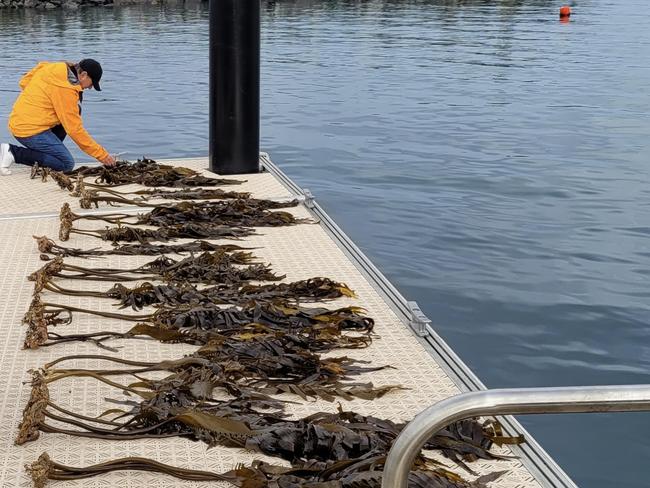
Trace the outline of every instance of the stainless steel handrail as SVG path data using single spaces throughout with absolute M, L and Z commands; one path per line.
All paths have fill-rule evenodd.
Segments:
M 511 389 L 499 389 L 465 393 L 448 398 L 433 405 L 416 416 L 404 429 L 396 439 L 388 455 L 384 469 L 382 488 L 407 488 L 409 471 L 417 454 L 429 438 L 451 423 L 460 420 L 473 417 L 489 415 L 572 413 L 650 411 L 650 385 L 606 386 Z

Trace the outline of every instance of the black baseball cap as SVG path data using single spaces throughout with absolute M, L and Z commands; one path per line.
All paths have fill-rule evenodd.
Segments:
M 103 73 L 102 67 L 98 61 L 91 59 L 83 59 L 79 64 L 80 69 L 86 72 L 91 79 L 94 89 L 98 91 L 102 91 L 99 84 Z

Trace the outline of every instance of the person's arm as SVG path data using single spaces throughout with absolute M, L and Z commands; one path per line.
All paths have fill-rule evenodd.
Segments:
M 110 161 L 111 157 L 108 152 L 93 139 L 88 133 L 83 126 L 82 120 L 78 110 L 78 93 L 73 90 L 52 86 L 51 100 L 58 118 L 67 133 L 83 152 L 104 163 Z

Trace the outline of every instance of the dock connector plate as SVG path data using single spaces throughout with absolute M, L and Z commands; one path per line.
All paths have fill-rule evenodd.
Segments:
M 409 323 L 410 327 L 414 330 L 417 335 L 421 337 L 429 335 L 428 328 L 432 321 L 423 313 L 416 301 L 407 301 L 408 308 L 411 315 Z
M 313 209 L 315 205 L 315 198 L 311 191 L 309 189 L 305 188 L 302 190 L 304 199 L 303 201 L 304 205 L 308 208 Z

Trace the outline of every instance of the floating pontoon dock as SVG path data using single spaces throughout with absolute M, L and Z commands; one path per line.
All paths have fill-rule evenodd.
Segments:
M 319 223 L 286 227 L 257 229 L 257 234 L 236 243 L 255 248 L 255 254 L 289 281 L 323 276 L 346 283 L 358 294 L 358 299 L 337 299 L 336 306 L 354 304 L 365 308 L 376 321 L 375 331 L 378 336 L 368 349 L 344 351 L 346 355 L 378 365 L 391 365 L 395 368 L 373 372 L 370 379 L 377 385 L 400 384 L 409 389 L 390 393 L 376 400 L 341 401 L 343 408 L 396 421 L 408 421 L 432 403 L 462 392 L 484 389 L 482 384 L 435 332 L 429 322 L 413 304 L 409 304 L 325 213 L 309 193 L 299 188 L 263 154 L 261 158 L 263 173 L 233 177 L 246 181 L 235 190 L 251 192 L 252 197 L 281 200 L 298 198 L 303 202 L 289 211 L 300 217 L 310 217 Z M 113 442 L 45 433 L 36 441 L 20 446 L 14 446 L 14 437 L 30 392 L 29 371 L 63 355 L 106 353 L 93 344 L 77 342 L 34 350 L 22 350 L 25 329 L 20 320 L 31 302 L 33 286 L 25 277 L 43 264 L 32 236 L 57 237 L 59 224 L 58 212 L 62 204 L 68 201 L 76 213 L 105 213 L 114 209 L 79 210 L 78 201 L 51 181 L 30 180 L 27 168 L 17 168 L 11 176 L 0 178 L 2 201 L 0 208 L 0 332 L 1 346 L 0 379 L 2 386 L 0 401 L 1 432 L 0 437 L 0 488 L 32 486 L 23 467 L 46 451 L 59 462 L 73 466 L 85 466 L 125 456 L 142 456 L 180 467 L 222 472 L 257 458 L 278 463 L 275 459 L 239 449 L 219 447 L 208 449 L 201 443 L 178 438 Z M 505 418 L 503 423 L 509 434 L 524 433 L 528 442 L 524 446 L 498 452 L 516 455 L 518 459 L 473 463 L 471 467 L 480 473 L 507 470 L 506 474 L 489 486 L 499 488 L 576 487 L 570 479 L 513 418 Z M 52 487 L 82 486 L 86 488 L 187 487 L 217 486 L 221 484 L 178 481 L 164 475 L 135 472 L 118 472 L 78 482 L 52 481 Z M 102 413 L 107 407 L 103 400 L 112 390 L 95 381 L 76 379 L 59 383 L 52 390 L 56 403 L 71 411 Z M 143 340 L 115 340 L 109 345 L 120 348 L 115 355 L 123 358 L 154 361 L 178 357 L 195 349 L 191 346 Z M 126 331 L 132 323 L 79 314 L 68 328 L 81 333 L 119 327 Z M 54 301 L 97 310 L 116 311 L 112 301 L 100 299 L 57 295 Z M 338 403 L 317 401 L 289 404 L 288 413 L 301 415 L 322 411 L 334 412 Z M 133 267 L 151 260 L 150 256 L 108 256 L 95 262 L 102 266 Z M 73 234 L 67 246 L 80 248 L 107 247 L 111 245 L 91 237 Z M 207 159 L 187 159 L 165 162 L 207 172 Z M 98 282 L 76 281 L 73 287 L 81 289 L 105 289 Z M 102 227 L 96 222 L 84 222 L 80 226 L 91 228 Z M 452 469 L 462 473 L 452 461 L 440 459 Z M 89 264 L 89 260 L 66 258 L 66 261 Z M 99 367 L 99 362 L 86 362 L 82 367 Z M 120 207 L 119 211 L 142 211 L 138 208 Z

